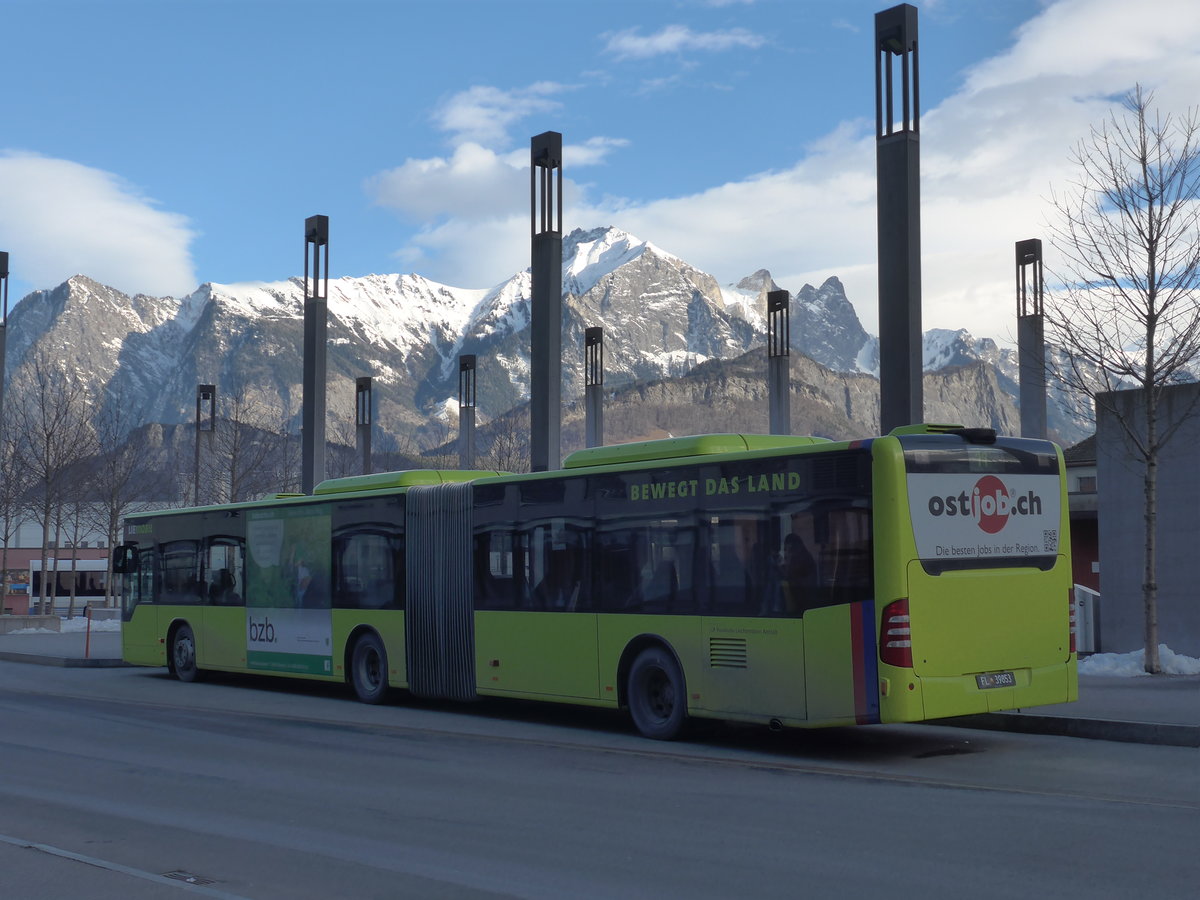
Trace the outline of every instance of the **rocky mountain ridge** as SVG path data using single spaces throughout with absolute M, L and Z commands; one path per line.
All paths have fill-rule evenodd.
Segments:
M 93 384 L 96 409 L 118 405 L 132 422 L 183 423 L 192 421 L 196 383 L 216 383 L 220 397 L 237 396 L 266 410 L 282 429 L 298 430 L 302 379 L 303 283 L 298 279 L 275 283 L 205 284 L 183 299 L 129 296 L 80 275 L 51 290 L 33 292 L 10 312 L 7 362 L 11 384 L 19 384 L 36 345 L 57 358 L 61 366 Z M 612 227 L 573 231 L 563 239 L 563 398 L 567 403 L 583 395 L 583 329 L 604 325 L 606 390 L 616 403 L 651 392 L 658 398 L 638 425 L 631 413 L 623 434 L 605 427 L 609 441 L 644 436 L 661 410 L 722 407 L 721 386 L 740 396 L 741 418 L 699 417 L 692 430 L 765 430 L 765 392 L 758 398 L 753 372 L 765 368 L 765 293 L 778 287 L 765 269 L 729 287 L 664 250 Z M 478 402 L 481 422 L 495 418 L 528 400 L 530 277 L 527 270 L 486 291 L 445 286 L 416 275 L 377 275 L 329 280 L 328 403 L 331 424 L 353 421 L 353 379 L 373 374 L 379 428 L 414 435 L 419 446 L 441 444 L 456 420 L 458 355 L 471 352 L 478 357 Z M 873 433 L 878 428 L 878 340 L 864 330 L 839 280 L 833 276 L 819 286 L 805 285 L 791 295 L 793 431 L 843 437 Z M 925 333 L 926 418 L 1016 431 L 1016 354 L 962 330 Z M 1051 403 L 1050 427 L 1065 444 L 1084 437 L 1088 425 L 1060 404 Z

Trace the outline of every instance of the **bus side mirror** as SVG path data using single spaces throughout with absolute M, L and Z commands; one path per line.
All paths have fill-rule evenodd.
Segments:
M 136 572 L 138 568 L 136 549 L 136 545 L 130 544 L 122 544 L 113 549 L 113 572 L 117 574 L 131 574 Z

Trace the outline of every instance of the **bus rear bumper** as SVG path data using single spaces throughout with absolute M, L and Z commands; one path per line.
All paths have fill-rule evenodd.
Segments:
M 886 722 L 918 721 L 1034 707 L 1072 702 L 1078 699 L 1078 684 L 1076 660 L 1073 654 L 1067 662 L 1041 667 L 1012 669 L 1003 674 L 1011 673 L 1013 685 L 987 686 L 986 682 L 1009 679 L 982 678 L 978 676 L 997 673 L 976 673 L 953 676 L 917 676 L 909 670 L 906 676 L 881 686 L 881 721 Z

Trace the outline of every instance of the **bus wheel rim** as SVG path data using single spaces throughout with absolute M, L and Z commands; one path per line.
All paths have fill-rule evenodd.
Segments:
M 185 670 L 191 669 L 191 665 L 194 660 L 194 649 L 192 641 L 184 636 L 176 640 L 175 645 L 175 659 L 176 667 Z
M 662 669 L 656 669 L 647 674 L 646 698 L 651 711 L 658 719 L 663 720 L 669 719 L 673 712 L 675 703 L 673 686 L 670 679 Z

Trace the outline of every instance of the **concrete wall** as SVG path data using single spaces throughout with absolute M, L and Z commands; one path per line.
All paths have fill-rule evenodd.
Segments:
M 1159 642 L 1189 656 L 1200 656 L 1200 455 L 1195 451 L 1200 444 L 1200 385 L 1192 384 L 1167 388 L 1159 413 L 1163 423 L 1185 420 L 1160 455 L 1158 490 L 1157 566 Z M 1131 415 L 1140 403 L 1140 392 L 1129 391 L 1103 395 L 1097 406 L 1097 468 L 1102 640 L 1102 652 L 1126 652 L 1144 647 L 1142 584 L 1144 572 L 1144 471 L 1135 459 L 1121 425 L 1105 407 L 1105 400 Z

